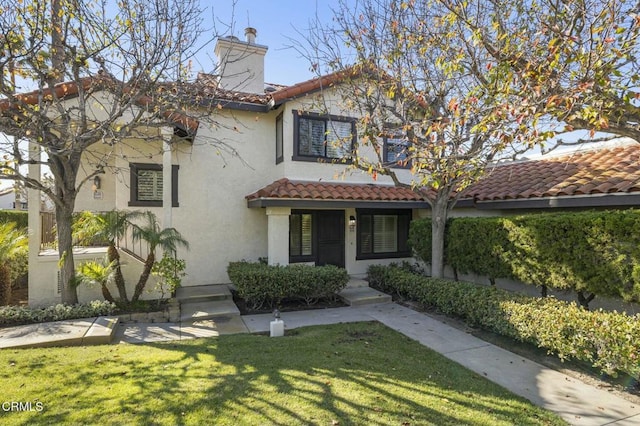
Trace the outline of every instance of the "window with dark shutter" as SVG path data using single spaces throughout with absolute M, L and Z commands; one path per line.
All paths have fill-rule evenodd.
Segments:
M 311 259 L 313 255 L 313 215 L 310 213 L 292 213 L 290 216 L 290 230 L 289 235 L 290 239 L 289 243 L 290 251 L 290 258 L 292 262 L 299 261 L 305 261 Z
M 161 170 L 138 170 L 137 191 L 137 200 L 142 201 L 162 201 L 163 189 L 163 176 Z
M 320 159 L 338 159 L 348 161 L 356 137 L 355 120 L 350 118 L 293 111 L 294 115 L 294 160 L 303 161 L 316 161 Z
M 409 143 L 406 139 L 399 137 L 395 138 L 391 137 L 384 137 L 384 160 L 386 164 L 391 165 L 391 167 L 406 168 L 410 168 L 410 161 L 408 160 L 409 152 Z
M 283 151 L 283 112 L 276 118 L 276 164 L 282 163 L 284 154 Z
M 130 197 L 129 206 L 140 207 L 161 207 L 163 203 L 163 173 L 162 166 L 157 164 L 141 163 L 130 163 Z M 178 207 L 178 177 L 179 165 L 172 165 L 172 207 Z
M 411 218 L 411 210 L 388 210 L 358 210 L 357 229 L 357 259 L 363 259 L 405 257 L 409 257 L 411 254 L 407 243 L 408 237 L 409 225 Z

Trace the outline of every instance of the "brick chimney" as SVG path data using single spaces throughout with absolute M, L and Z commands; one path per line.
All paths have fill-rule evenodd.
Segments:
M 219 38 L 215 47 L 215 53 L 219 61 L 220 88 L 227 90 L 260 94 L 264 94 L 264 57 L 269 47 L 261 45 L 255 43 L 257 32 L 255 28 L 248 27 L 245 30 L 246 41 L 242 41 L 233 36 Z

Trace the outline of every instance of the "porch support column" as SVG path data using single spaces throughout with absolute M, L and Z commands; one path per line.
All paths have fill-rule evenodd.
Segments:
M 39 262 L 39 255 L 41 246 L 42 226 L 40 215 L 40 199 L 41 195 L 39 190 L 28 188 L 27 191 L 28 213 L 28 249 L 29 247 L 28 262 L 29 273 L 28 275 L 29 305 L 32 305 L 41 290 L 38 286 L 42 280 L 35 271 Z M 37 162 L 41 162 L 41 148 L 37 143 L 29 142 L 29 159 Z M 28 177 L 40 180 L 41 172 L 41 164 L 29 164 L 28 169 Z M 46 297 L 55 297 L 57 289 L 47 288 L 51 292 L 51 296 L 47 293 Z
M 268 263 L 271 265 L 289 265 L 289 217 L 292 209 L 285 207 L 267 207 L 266 212 L 268 220 Z
M 167 127 L 163 127 L 161 133 L 163 144 L 162 171 L 163 169 L 163 217 L 162 224 L 163 228 L 168 228 L 172 227 L 172 183 L 173 179 L 172 174 L 172 159 L 171 142 L 173 135 L 173 130 Z

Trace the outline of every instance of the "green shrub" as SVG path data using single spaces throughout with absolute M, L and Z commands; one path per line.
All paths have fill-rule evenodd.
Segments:
M 295 299 L 304 300 L 308 305 L 321 298 L 332 297 L 346 286 L 349 279 L 346 270 L 330 265 L 317 267 L 304 265 L 273 266 L 262 263 L 254 263 L 242 261 L 230 263 L 227 270 L 230 279 L 237 289 L 239 296 L 243 298 L 255 309 L 265 306 L 275 307 L 284 299 Z
M 445 262 L 458 272 L 471 273 L 489 277 L 492 282 L 497 278 L 512 278 L 531 285 L 575 291 L 584 307 L 595 296 L 619 297 L 629 301 L 640 301 L 640 215 L 640 210 L 626 210 L 605 212 L 549 213 L 499 218 L 453 218 L 447 224 L 445 251 Z M 419 258 L 428 262 L 430 258 L 430 246 L 431 232 L 429 219 L 412 221 L 410 234 L 412 247 Z
M 430 218 L 420 219 L 411 221 L 410 226 L 408 243 L 414 254 L 417 258 L 429 264 L 431 263 L 432 239 L 432 223 Z
M 26 307 L 12 306 L 8 306 L 0 307 L 0 326 L 17 325 L 44 322 L 55 321 L 111 315 L 116 311 L 116 305 L 109 302 L 96 300 L 85 304 L 69 305 L 60 304 L 40 309 L 34 309 Z
M 5 223 L 12 222 L 16 223 L 16 227 L 20 229 L 26 229 L 28 226 L 28 212 L 24 211 L 4 210 L 0 210 L 0 223 Z
M 459 317 L 472 325 L 522 341 L 534 344 L 556 354 L 562 359 L 575 359 L 588 362 L 608 374 L 623 372 L 640 379 L 640 315 L 630 316 L 623 313 L 585 310 L 573 303 L 568 303 L 552 298 L 536 298 L 516 294 L 493 287 L 429 278 L 410 273 L 396 266 L 371 266 L 368 272 L 370 285 L 438 309 L 442 313 Z

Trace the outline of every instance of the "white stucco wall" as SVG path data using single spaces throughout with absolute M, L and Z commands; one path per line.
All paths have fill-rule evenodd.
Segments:
M 214 113 L 209 120 L 201 119 L 197 135 L 193 143 L 182 141 L 172 144 L 172 165 L 179 165 L 178 178 L 178 206 L 171 209 L 172 225 L 190 242 L 190 250 L 179 249 L 178 256 L 186 260 L 187 267 L 183 285 L 190 286 L 229 282 L 226 269 L 229 262 L 245 259 L 255 261 L 262 257 L 268 257 L 279 263 L 288 261 L 288 215 L 271 218 L 275 233 L 269 234 L 269 217 L 265 208 L 248 208 L 245 196 L 283 177 L 296 180 L 391 184 L 390 179 L 382 177 L 375 181 L 367 174 L 344 165 L 293 161 L 293 110 L 321 111 L 317 107 L 317 99 L 311 97 L 287 103 L 270 112 L 254 112 L 223 109 Z M 164 217 L 162 207 L 147 208 L 130 206 L 130 163 L 162 164 L 162 143 L 160 130 L 150 128 L 149 132 L 156 132 L 155 140 L 143 139 L 121 141 L 114 145 L 102 144 L 92 148 L 92 153 L 87 156 L 79 180 L 95 170 L 96 158 L 108 158 L 99 191 L 93 192 L 89 181 L 78 194 L 76 210 L 104 211 L 113 209 L 126 210 L 152 210 L 161 222 Z M 344 209 L 345 219 L 345 266 L 352 275 L 363 275 L 370 264 L 402 261 L 404 259 L 374 260 L 356 260 L 356 232 L 348 228 L 348 217 L 356 214 L 355 208 Z M 33 298 L 44 302 L 60 300 L 52 289 L 58 260 L 41 259 L 33 279 L 38 281 L 33 290 Z M 275 165 L 275 118 L 283 112 L 283 134 L 284 162 Z M 129 265 L 123 269 L 128 285 L 134 285 L 139 273 L 135 269 L 142 266 L 136 259 L 129 259 Z M 330 104 L 330 114 L 352 116 L 338 107 L 338 101 Z M 83 289 L 78 293 L 81 299 L 90 299 L 97 294 L 90 289 Z
M 5 191 L 4 187 L 0 193 L 0 210 L 10 210 L 14 209 L 15 197 L 15 192 L 12 190 L 7 190 L 7 192 L 3 192 Z
M 178 178 L 178 207 L 172 208 L 172 225 L 190 242 L 190 250 L 179 249 L 178 256 L 186 260 L 187 273 L 182 285 L 199 285 L 227 282 L 226 268 L 229 262 L 243 259 L 252 260 L 267 256 L 267 219 L 264 209 L 248 209 L 244 196 L 270 183 L 279 177 L 275 165 L 275 112 L 263 113 L 236 111 L 222 111 L 209 123 L 202 121 L 197 136 L 192 144 L 184 141 L 172 145 L 172 164 L 179 165 Z M 151 210 L 162 222 L 163 214 L 162 207 L 130 207 L 130 180 L 129 163 L 145 163 L 162 164 L 161 141 L 158 135 L 157 141 L 125 141 L 113 149 L 112 166 L 106 169 L 102 181 L 102 200 L 95 200 L 90 185 L 82 190 L 77 203 L 77 210 L 108 210 L 115 208 L 122 210 Z
M 61 296 L 58 283 L 58 256 L 56 251 L 48 250 L 41 253 L 33 259 L 30 258 L 30 262 L 35 262 L 38 266 L 29 270 L 29 306 L 34 307 L 45 307 L 61 303 Z M 135 286 L 143 268 L 143 264 L 126 253 L 121 252 L 122 271 L 124 276 L 129 298 L 133 294 Z M 106 256 L 106 248 L 102 247 L 96 248 L 78 248 L 74 250 L 74 260 L 77 266 L 86 261 L 102 261 Z M 84 303 L 95 300 L 104 300 L 100 287 L 96 285 L 86 285 L 82 284 L 77 289 L 79 303 Z M 161 295 L 156 289 L 157 277 L 151 276 L 140 299 L 156 299 Z M 118 298 L 117 290 L 112 283 L 109 288 L 113 297 Z

